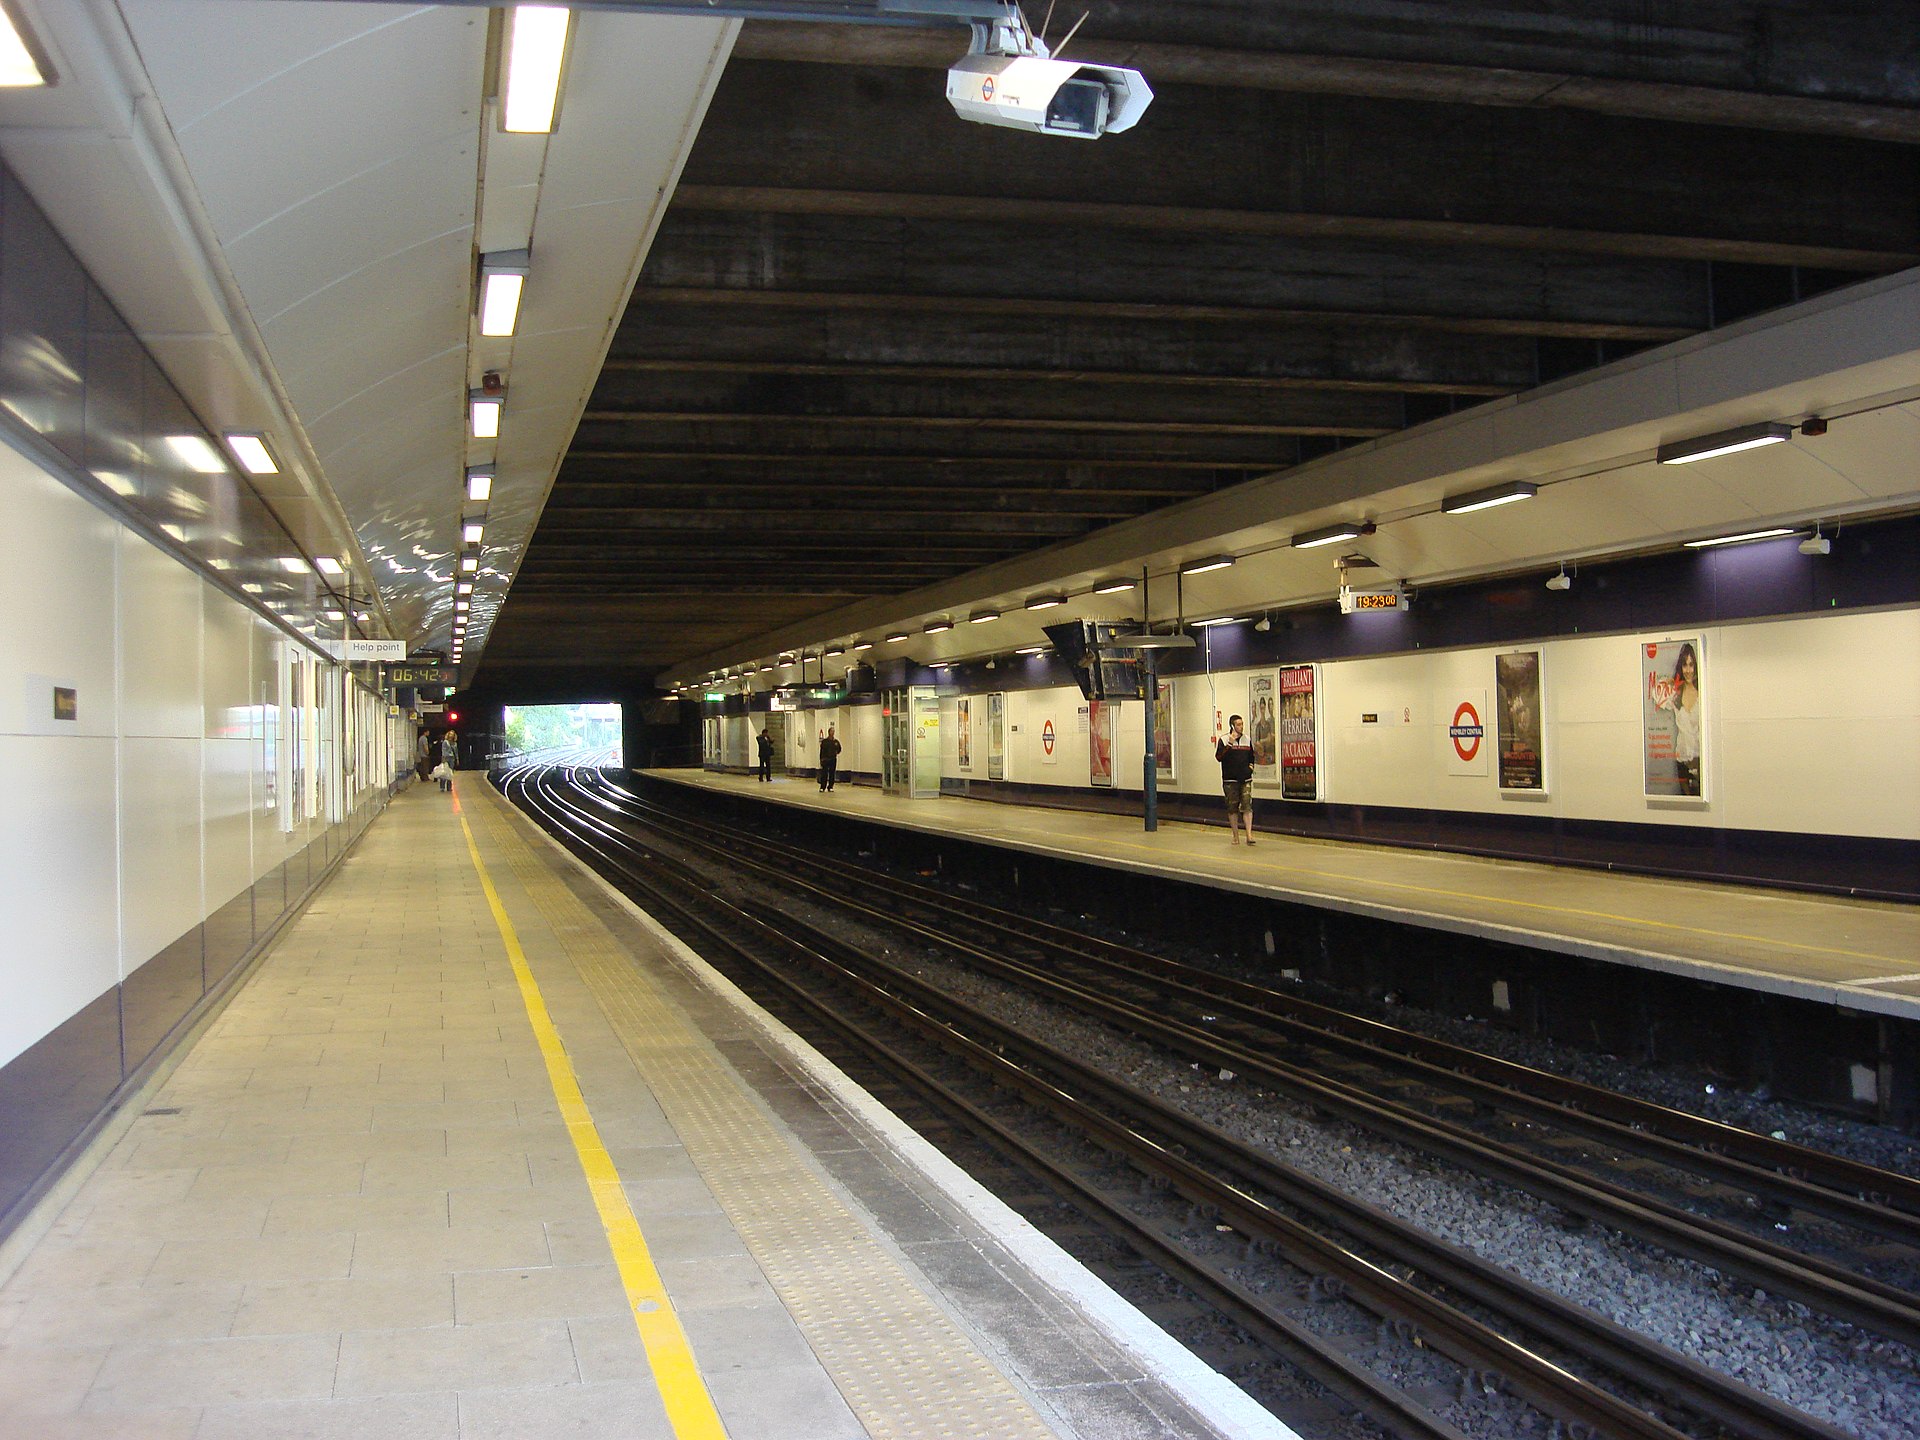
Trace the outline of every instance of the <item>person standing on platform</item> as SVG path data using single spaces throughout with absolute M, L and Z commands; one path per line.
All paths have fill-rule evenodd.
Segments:
M 820 787 L 823 792 L 831 792 L 836 782 L 837 762 L 842 746 L 835 734 L 835 728 L 831 724 L 819 744 Z
M 1222 767 L 1222 780 L 1232 844 L 1241 844 L 1240 828 L 1244 828 L 1246 845 L 1255 844 L 1252 827 L 1252 780 L 1254 751 L 1243 732 L 1243 717 L 1235 714 L 1229 717 L 1228 734 L 1224 737 L 1216 735 L 1216 759 Z
M 442 754 L 445 762 L 453 771 L 458 769 L 458 753 L 459 737 L 456 731 L 451 728 L 445 732 L 442 741 Z
M 771 765 L 773 746 L 767 731 L 763 728 L 757 736 L 757 747 L 759 771 L 758 780 L 771 783 Z
M 415 766 L 418 777 L 423 782 L 429 778 L 430 770 L 431 740 L 426 730 L 422 728 L 417 737 Z

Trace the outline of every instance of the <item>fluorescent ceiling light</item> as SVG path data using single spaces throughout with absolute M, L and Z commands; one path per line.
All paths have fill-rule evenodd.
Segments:
M 14 17 L 9 8 L 0 7 L 0 87 L 31 87 L 49 84 L 53 78 L 52 68 L 44 65 L 38 57 L 37 46 L 30 43 L 28 31 Z
M 478 557 L 473 555 L 465 555 L 460 558 L 459 567 L 460 571 L 471 574 L 477 571 L 478 565 Z
M 863 640 L 859 640 L 854 643 L 851 648 L 856 652 L 868 651 L 874 648 L 874 642 Z
M 1245 623 L 1245 617 L 1224 617 L 1191 622 L 1195 628 L 1208 628 Z
M 1229 567 L 1235 563 L 1234 556 L 1219 555 L 1181 564 L 1179 574 L 1184 577 L 1196 575 Z
M 262 436 L 256 433 L 228 432 L 223 436 L 228 446 L 245 471 L 251 475 L 260 476 L 279 474 L 279 468 Z
M 1023 647 L 1014 652 L 1019 655 L 1036 655 L 1044 653 L 1048 647 L 1041 645 Z
M 467 471 L 466 480 L 466 497 L 471 501 L 484 502 L 489 501 L 494 475 L 491 468 L 474 468 Z
M 768 674 L 773 673 L 775 666 L 768 664 L 760 667 L 759 673 L 764 674 Z
M 522 250 L 495 252 L 481 256 L 480 275 L 480 307 L 479 334 L 489 337 L 504 337 L 514 334 L 523 287 L 529 268 L 529 251 Z
M 1656 455 L 1657 462 L 1663 464 L 1683 464 L 1785 441 L 1792 436 L 1792 426 L 1778 422 L 1762 422 L 1658 446 Z
M 258 595 L 264 593 L 265 587 L 261 584 L 254 582 L 244 582 L 241 588 L 248 593 Z
M 909 632 L 898 632 L 890 633 L 885 637 L 886 643 L 897 643 L 909 639 Z
M 1049 594 L 1031 597 L 1025 603 L 1025 608 L 1030 611 L 1034 611 L 1052 608 L 1065 604 L 1065 595 Z
M 1297 534 L 1290 541 L 1293 548 L 1309 548 L 1356 539 L 1369 532 L 1369 527 L 1361 523 L 1343 522 L 1337 524 Z
M 1732 535 L 1684 542 L 1687 548 L 1706 548 L 1791 535 L 1797 532 L 1787 528 L 1772 528 L 1763 530 Z
M 180 460 L 196 473 L 207 474 L 217 474 L 226 473 L 228 467 L 212 444 L 200 435 L 166 435 L 165 442 Z
M 977 624 L 995 621 L 1001 618 L 1001 611 L 988 609 L 973 612 L 969 618 L 970 623 Z
M 481 542 L 484 526 L 483 522 L 479 520 L 463 521 L 463 544 L 477 544 Z
M 564 6 L 523 5 L 513 7 L 503 85 L 502 128 L 509 133 L 547 133 L 552 131 L 567 40 L 569 12 Z
M 844 646 L 835 645 L 826 648 L 825 655 L 829 658 L 834 658 L 846 654 Z
M 343 568 L 337 559 L 329 556 L 323 556 L 316 559 L 315 566 L 321 573 L 329 575 L 339 575 L 343 573 Z
M 470 431 L 473 438 L 490 439 L 498 437 L 503 405 L 502 397 L 475 390 L 470 393 Z
M 1537 484 L 1521 481 L 1513 481 L 1443 499 L 1441 509 L 1444 514 L 1462 514 L 1532 498 L 1537 494 Z
M 1093 587 L 1093 594 L 1102 595 L 1126 592 L 1135 589 L 1138 582 L 1131 579 L 1120 579 L 1116 578 L 1099 584 Z
M 923 627 L 924 633 L 931 635 L 953 630 L 953 621 L 943 619 L 929 622 Z
M 290 573 L 299 574 L 309 573 L 310 568 L 306 560 L 300 557 L 280 557 L 277 562 L 282 569 Z
M 133 478 L 117 472 L 105 471 L 95 471 L 95 476 L 104 485 L 118 495 L 129 498 L 139 493 L 139 484 Z

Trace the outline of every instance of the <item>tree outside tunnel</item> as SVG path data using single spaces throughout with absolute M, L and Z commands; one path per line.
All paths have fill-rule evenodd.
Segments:
M 592 703 L 521 706 L 508 705 L 504 709 L 506 749 L 512 759 L 546 758 L 551 759 L 568 758 L 583 763 L 617 767 L 623 765 L 623 709 L 619 703 Z

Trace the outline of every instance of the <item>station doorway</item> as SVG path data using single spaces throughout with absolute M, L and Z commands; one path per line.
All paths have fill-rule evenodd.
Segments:
M 934 798 L 940 794 L 940 745 L 938 693 L 933 687 L 917 686 L 891 688 L 882 693 L 883 752 L 882 757 L 882 778 L 884 793 L 910 798 Z
M 771 773 L 777 775 L 786 773 L 787 741 L 787 716 L 785 712 L 771 711 L 764 716 L 764 729 L 772 745 Z M 756 742 L 753 758 L 756 767 L 758 762 L 758 751 Z

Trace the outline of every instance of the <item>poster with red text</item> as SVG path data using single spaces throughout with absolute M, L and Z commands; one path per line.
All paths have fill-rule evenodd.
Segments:
M 1541 651 L 1529 650 L 1496 655 L 1496 750 L 1499 786 L 1504 791 L 1545 792 L 1541 684 Z
M 1309 801 L 1318 800 L 1317 706 L 1315 666 L 1282 667 L 1279 671 L 1279 764 L 1283 799 Z
M 1639 668 L 1643 724 L 1643 761 L 1645 793 L 1648 797 L 1703 797 L 1704 705 L 1700 638 L 1643 643 Z

